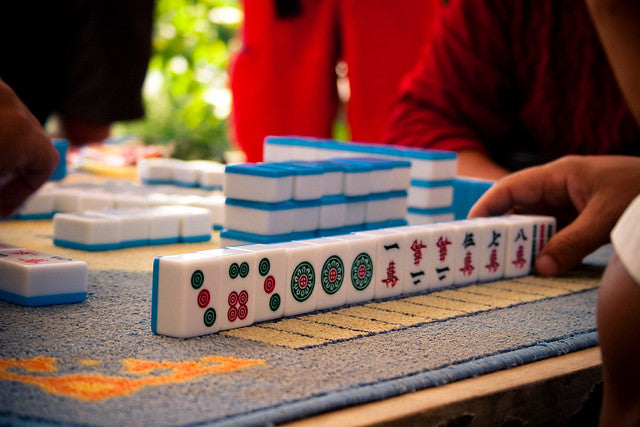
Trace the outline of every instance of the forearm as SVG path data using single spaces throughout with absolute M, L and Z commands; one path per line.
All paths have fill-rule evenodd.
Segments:
M 621 90 L 638 125 L 640 125 L 640 3 L 636 0 L 586 0 L 591 16 L 609 60 Z

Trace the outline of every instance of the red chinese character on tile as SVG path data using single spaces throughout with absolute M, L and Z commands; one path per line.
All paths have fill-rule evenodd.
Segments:
M 470 276 L 474 270 L 475 268 L 472 264 L 472 255 L 470 251 L 467 251 L 465 255 L 464 262 L 464 266 L 459 270 L 466 276 Z
M 41 262 L 47 261 L 47 259 L 46 258 L 38 259 L 29 259 L 19 258 L 20 261 L 29 264 L 37 264 Z
M 489 260 L 489 264 L 485 265 L 485 268 L 489 271 L 493 273 L 497 271 L 500 266 L 500 264 L 497 259 L 497 251 L 496 249 L 492 249 Z
M 422 249 L 424 249 L 428 247 L 422 243 L 424 242 L 416 240 L 415 240 L 414 241 L 411 246 L 412 251 L 413 249 L 414 261 L 414 265 L 419 265 L 422 258 Z
M 438 246 L 439 250 L 439 259 L 441 262 L 445 261 L 447 254 L 448 250 L 447 246 L 451 244 L 451 243 L 446 236 L 440 236 L 436 244 Z
M 37 255 L 38 253 L 33 251 L 25 250 L 18 250 L 10 252 L 13 255 Z
M 516 259 L 512 261 L 512 264 L 518 268 L 521 269 L 527 264 L 526 260 L 524 257 L 524 246 L 520 245 L 517 250 L 516 255 Z
M 394 261 L 390 261 L 386 271 L 387 275 L 386 279 L 382 279 L 382 282 L 389 288 L 393 288 L 398 283 L 399 279 L 395 274 L 395 263 Z

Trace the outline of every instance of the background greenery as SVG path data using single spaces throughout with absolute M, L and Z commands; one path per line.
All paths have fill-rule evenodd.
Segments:
M 157 0 L 154 26 L 153 49 L 144 89 L 146 116 L 142 121 L 118 124 L 113 130 L 116 135 L 136 135 L 146 143 L 172 145 L 172 157 L 184 159 L 208 159 L 223 160 L 223 153 L 230 148 L 227 125 L 231 104 L 231 96 L 228 86 L 227 68 L 231 51 L 238 43 L 235 37 L 242 18 L 242 12 L 237 0 Z

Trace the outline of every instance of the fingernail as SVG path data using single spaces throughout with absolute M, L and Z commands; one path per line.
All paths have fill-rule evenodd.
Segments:
M 542 255 L 537 258 L 535 265 L 536 270 L 537 274 L 544 276 L 552 276 L 557 275 L 559 268 L 557 263 L 551 256 L 547 255 Z

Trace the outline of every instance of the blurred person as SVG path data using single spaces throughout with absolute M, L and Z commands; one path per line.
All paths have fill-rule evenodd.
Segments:
M 154 1 L 150 0 L 60 0 L 62 1 L 13 2 L 2 12 L 5 18 L 0 26 L 0 37 L 6 41 L 0 66 L 0 76 L 15 92 L 42 125 L 54 114 L 59 117 L 61 134 L 56 136 L 68 139 L 72 145 L 81 145 L 90 142 L 99 142 L 109 136 L 111 123 L 117 121 L 138 119 L 144 115 L 141 90 L 150 57 Z
M 549 161 L 567 154 L 640 154 L 640 131 L 618 85 L 597 29 L 584 0 L 553 1 L 499 0 L 475 1 L 451 0 L 435 22 L 430 40 L 418 63 L 402 86 L 400 97 L 394 107 L 384 140 L 392 144 L 458 151 L 460 175 L 497 179 L 512 171 Z
M 242 2 L 244 10 L 244 21 L 241 31 L 242 48 L 233 58 L 230 68 L 233 109 L 230 122 L 232 138 L 245 152 L 249 161 L 263 160 L 263 140 L 266 135 L 301 135 L 327 138 L 331 136 L 339 105 L 336 66 L 342 60 L 346 65 L 350 93 L 346 116 L 352 140 L 380 143 L 385 123 L 402 77 L 409 71 L 431 31 L 431 24 L 439 10 L 441 0 L 404 0 L 398 4 L 391 4 L 386 0 L 272 0 L 256 1 L 246 0 Z

